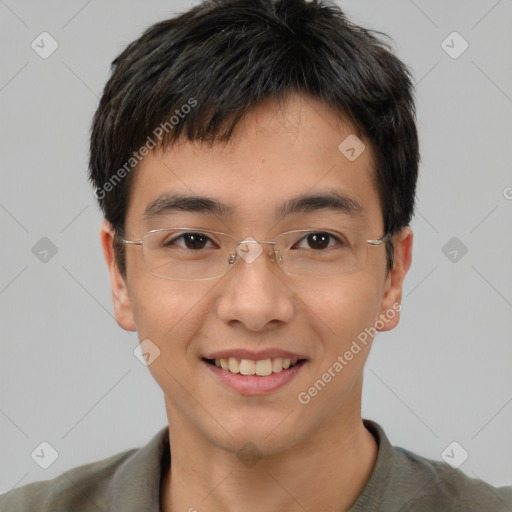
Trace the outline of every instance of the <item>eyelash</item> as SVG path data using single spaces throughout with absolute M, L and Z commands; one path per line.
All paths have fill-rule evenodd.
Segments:
M 344 245 L 344 243 L 340 238 L 335 235 L 331 233 L 322 231 L 318 231 L 318 232 L 313 231 L 307 233 L 297 242 L 295 243 L 299 243 L 303 241 L 303 240 L 307 240 L 308 236 L 313 235 L 311 234 L 319 235 L 317 234 L 327 235 L 332 240 L 333 240 L 337 241 L 339 245 Z M 333 246 L 331 246 L 326 247 L 329 248 Z
M 307 239 L 310 235 L 319 235 L 319 234 L 328 236 L 332 240 L 336 241 L 340 245 L 345 245 L 345 242 L 343 241 L 337 236 L 331 233 L 323 231 L 312 231 L 304 234 L 304 236 L 297 241 L 294 245 L 300 244 L 303 241 Z M 170 240 L 163 242 L 163 246 L 168 247 L 175 244 L 176 240 L 184 239 L 185 236 L 190 235 L 200 235 L 207 239 L 208 242 L 214 243 L 208 236 L 203 233 L 199 232 L 191 232 L 193 231 L 184 233 L 183 234 Z M 328 245 L 327 249 L 333 246 L 332 245 Z M 193 250 L 192 248 L 188 250 Z M 185 249 L 189 248 L 184 247 Z

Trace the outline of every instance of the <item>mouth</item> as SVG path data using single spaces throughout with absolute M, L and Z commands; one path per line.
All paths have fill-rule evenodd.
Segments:
M 201 358 L 208 364 L 231 374 L 237 374 L 241 376 L 247 376 L 268 377 L 274 374 L 278 374 L 304 364 L 308 360 L 304 359 L 295 359 L 278 357 L 254 360 L 250 359 L 240 359 L 233 357 L 224 357 L 226 358 L 213 359 Z
M 238 351 L 238 356 L 224 352 L 201 358 L 207 373 L 218 383 L 238 395 L 251 396 L 265 396 L 276 392 L 290 383 L 300 374 L 308 363 L 308 359 L 296 357 L 299 354 L 283 353 L 279 351 L 272 351 L 258 354 Z M 279 356 L 292 356 L 290 357 L 277 357 Z

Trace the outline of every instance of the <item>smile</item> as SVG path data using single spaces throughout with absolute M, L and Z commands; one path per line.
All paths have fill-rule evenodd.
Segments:
M 212 359 L 205 359 L 206 362 L 233 374 L 239 374 L 249 376 L 267 377 L 275 373 L 279 373 L 290 368 L 305 360 L 302 359 L 294 359 L 277 357 L 257 360 L 245 359 L 238 359 L 233 356 L 228 358 Z
M 223 357 L 202 358 L 204 367 L 216 382 L 240 395 L 251 396 L 262 396 L 276 392 L 294 380 L 304 367 L 308 364 L 308 360 L 303 358 L 269 357 L 274 354 L 260 355 L 258 359 L 249 359 L 232 357 L 224 352 Z M 254 356 L 254 354 L 242 354 L 246 357 Z

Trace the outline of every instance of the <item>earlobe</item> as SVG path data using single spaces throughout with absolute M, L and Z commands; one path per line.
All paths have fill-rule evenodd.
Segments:
M 378 328 L 379 331 L 385 331 L 393 329 L 399 323 L 402 297 L 403 283 L 412 261 L 413 231 L 407 226 L 402 229 L 398 234 L 393 237 L 394 249 L 394 265 L 385 279 L 383 296 L 380 317 L 383 321 L 378 323 L 379 327 L 384 324 L 383 328 Z
M 100 229 L 100 237 L 105 260 L 110 277 L 115 318 L 119 326 L 125 330 L 130 331 L 136 331 L 136 327 L 125 278 L 123 276 L 120 271 L 115 258 L 114 247 L 114 231 L 111 225 L 108 221 L 104 220 Z

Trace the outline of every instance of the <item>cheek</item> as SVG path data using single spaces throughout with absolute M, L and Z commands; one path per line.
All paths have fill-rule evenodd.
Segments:
M 327 279 L 321 283 L 317 281 L 313 287 L 304 291 L 303 301 L 309 311 L 309 319 L 317 325 L 320 332 L 320 339 L 329 340 L 325 342 L 325 350 L 329 353 L 340 352 L 366 328 L 372 326 L 378 318 L 382 296 L 374 275 L 359 273 L 341 278 Z
M 194 333 L 201 324 L 200 318 L 204 313 L 201 306 L 207 291 L 202 287 L 158 278 L 148 273 L 137 280 L 131 291 L 130 298 L 135 321 L 140 340 L 148 338 L 155 342 L 159 347 L 161 351 L 174 351 L 189 339 L 193 337 Z
M 316 422 L 320 425 L 329 418 L 351 408 L 347 404 L 347 400 L 354 401 L 353 407 L 357 407 L 357 403 L 363 368 L 370 350 L 372 338 L 367 335 L 365 330 L 373 326 L 378 317 L 381 298 L 379 294 L 378 281 L 373 274 L 364 272 L 341 278 L 329 280 L 324 284 L 315 286 L 315 290 L 309 290 L 306 301 L 309 322 L 313 325 L 318 339 L 321 343 L 323 353 L 318 355 L 318 360 L 311 368 L 307 383 L 298 399 L 301 404 L 306 404 L 304 411 L 310 421 Z
M 150 275 L 140 280 L 133 289 L 133 293 L 131 297 L 134 316 L 140 342 L 149 339 L 157 347 L 159 354 L 148 367 L 151 374 L 162 389 L 170 390 L 173 395 L 179 392 L 181 387 L 178 383 L 183 383 L 188 380 L 187 373 L 188 369 L 187 358 L 191 364 L 197 353 L 193 350 L 193 340 L 197 339 L 197 333 L 204 321 L 204 305 L 205 289 L 188 285 L 185 289 L 183 283 L 168 281 Z

